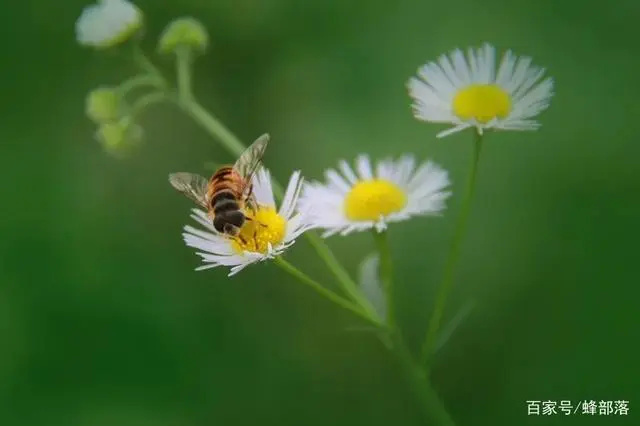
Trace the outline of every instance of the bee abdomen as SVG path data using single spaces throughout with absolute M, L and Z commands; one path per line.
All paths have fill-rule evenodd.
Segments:
M 234 194 L 231 190 L 226 189 L 218 192 L 213 195 L 211 202 L 211 206 L 215 214 L 219 214 L 223 212 L 234 210 L 239 210 L 239 205 Z
M 234 200 L 225 200 L 220 201 L 213 205 L 213 210 L 215 215 L 219 215 L 226 212 L 233 211 L 239 211 L 239 207 L 238 203 Z

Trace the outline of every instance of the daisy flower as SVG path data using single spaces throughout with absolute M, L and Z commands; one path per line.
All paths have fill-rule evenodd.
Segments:
M 207 213 L 199 209 L 193 209 L 192 218 L 207 230 L 200 230 L 188 225 L 184 227 L 183 237 L 187 246 L 197 249 L 196 254 L 202 258 L 203 264 L 195 269 L 202 270 L 222 266 L 230 267 L 229 276 L 232 276 L 251 264 L 273 258 L 281 254 L 294 243 L 296 238 L 311 227 L 304 219 L 304 214 L 295 213 L 303 181 L 299 171 L 294 172 L 288 184 L 280 209 L 276 210 L 270 175 L 268 171 L 262 168 L 253 177 L 254 192 L 258 205 L 256 213 L 244 212 L 251 220 L 245 221 L 237 238 L 231 238 L 216 231 Z
M 142 13 L 137 7 L 127 0 L 99 0 L 98 3 L 85 7 L 80 17 L 77 19 L 75 27 L 77 40 L 80 44 L 100 49 L 114 46 L 123 42 L 131 37 L 142 25 Z
M 449 185 L 448 173 L 433 162 L 428 161 L 416 168 L 415 158 L 407 154 L 396 161 L 389 159 L 380 161 L 374 171 L 368 155 L 360 155 L 356 160 L 356 173 L 345 160 L 339 162 L 340 173 L 332 168 L 324 172 L 328 183 L 312 182 L 305 185 L 300 201 L 300 208 L 305 211 L 313 225 L 326 230 L 323 236 L 327 237 L 337 233 L 346 235 L 354 231 L 361 231 L 374 228 L 379 232 L 383 231 L 389 222 L 399 222 L 418 215 L 435 215 L 444 209 L 444 202 L 451 193 L 443 190 Z
M 518 57 L 510 51 L 505 52 L 496 73 L 495 68 L 495 47 L 485 43 L 480 49 L 469 49 L 466 59 L 461 50 L 457 49 L 446 55 L 440 56 L 436 62 L 429 62 L 418 69 L 419 78 L 414 77 L 409 80 L 408 85 L 409 94 L 414 99 L 413 108 L 414 117 L 424 121 L 439 123 L 452 123 L 454 127 L 439 133 L 436 137 L 442 137 L 474 126 L 481 135 L 484 129 L 525 130 L 535 130 L 540 126 L 533 118 L 547 108 L 553 93 L 553 79 L 548 77 L 541 81 L 545 70 L 531 65 L 531 57 Z

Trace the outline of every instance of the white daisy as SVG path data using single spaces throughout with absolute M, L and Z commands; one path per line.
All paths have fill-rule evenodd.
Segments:
M 272 258 L 281 254 L 294 243 L 296 238 L 311 227 L 304 219 L 304 214 L 295 213 L 303 180 L 299 171 L 294 172 L 288 184 L 280 210 L 276 209 L 269 171 L 262 168 L 254 175 L 253 182 L 258 208 L 255 214 L 245 212 L 252 218 L 242 226 L 238 239 L 233 239 L 216 232 L 206 212 L 194 208 L 192 218 L 205 227 L 206 232 L 187 225 L 184 229 L 183 237 L 186 245 L 200 250 L 196 253 L 202 257 L 204 264 L 196 268 L 197 271 L 222 266 L 232 267 L 229 276 L 234 275 L 250 264 Z
M 340 175 L 336 170 L 330 169 L 325 172 L 328 183 L 313 182 L 305 185 L 299 204 L 309 217 L 309 222 L 318 227 L 326 229 L 324 237 L 338 233 L 345 235 L 352 232 L 374 228 L 379 232 L 385 229 L 388 223 L 401 221 L 417 215 L 435 215 L 445 208 L 444 203 L 451 193 L 443 190 L 449 185 L 448 173 L 433 162 L 427 161 L 416 169 L 415 159 L 408 154 L 395 161 L 391 159 L 380 161 L 374 171 L 368 156 L 360 155 L 356 160 L 357 175 L 345 160 L 339 161 Z
M 540 82 L 546 70 L 531 65 L 531 57 L 516 57 L 511 51 L 507 51 L 503 56 L 496 75 L 495 68 L 495 48 L 487 43 L 477 50 L 469 49 L 466 60 L 462 51 L 457 49 L 446 55 L 441 55 L 436 62 L 430 62 L 422 66 L 418 71 L 419 78 L 412 77 L 408 83 L 409 94 L 414 100 L 413 108 L 414 116 L 423 121 L 439 123 L 451 123 L 455 127 L 438 133 L 437 138 L 474 126 L 481 135 L 485 129 L 524 130 L 535 130 L 540 126 L 533 118 L 548 107 L 553 93 L 553 80 L 549 77 Z
M 80 44 L 97 48 L 107 48 L 121 43 L 130 38 L 133 33 L 139 29 L 142 24 L 142 12 L 134 5 L 130 2 L 125 0 L 99 0 L 98 3 L 85 7 L 80 17 L 77 19 L 75 28 L 77 40 Z

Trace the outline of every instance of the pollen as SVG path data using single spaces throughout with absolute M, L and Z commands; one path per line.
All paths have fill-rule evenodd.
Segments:
M 407 196 L 404 190 L 393 183 L 385 180 L 377 179 L 357 182 L 345 198 L 344 207 L 346 216 L 351 220 L 358 221 L 374 221 L 380 218 L 403 209 L 407 202 Z
M 286 221 L 278 214 L 274 208 L 264 208 L 260 207 L 255 213 L 248 211 L 245 212 L 247 219 L 241 229 L 239 234 L 232 242 L 232 246 L 235 251 L 241 254 L 245 251 L 261 253 L 263 254 L 267 253 L 269 245 L 273 247 L 279 244 L 284 240 L 286 228 Z
M 467 120 L 475 119 L 478 123 L 485 124 L 495 118 L 506 118 L 511 111 L 512 104 L 510 96 L 505 90 L 498 86 L 493 84 L 473 84 L 459 91 L 455 96 L 453 100 L 453 111 L 460 119 Z

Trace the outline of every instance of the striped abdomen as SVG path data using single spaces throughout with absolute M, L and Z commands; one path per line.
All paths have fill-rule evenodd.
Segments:
M 214 227 L 218 232 L 235 234 L 240 227 L 244 224 L 245 217 L 241 210 L 243 206 L 242 194 L 243 190 L 243 180 L 235 171 L 232 167 L 222 167 L 210 178 L 208 199 L 210 200 L 210 210 L 213 214 L 213 223 Z

